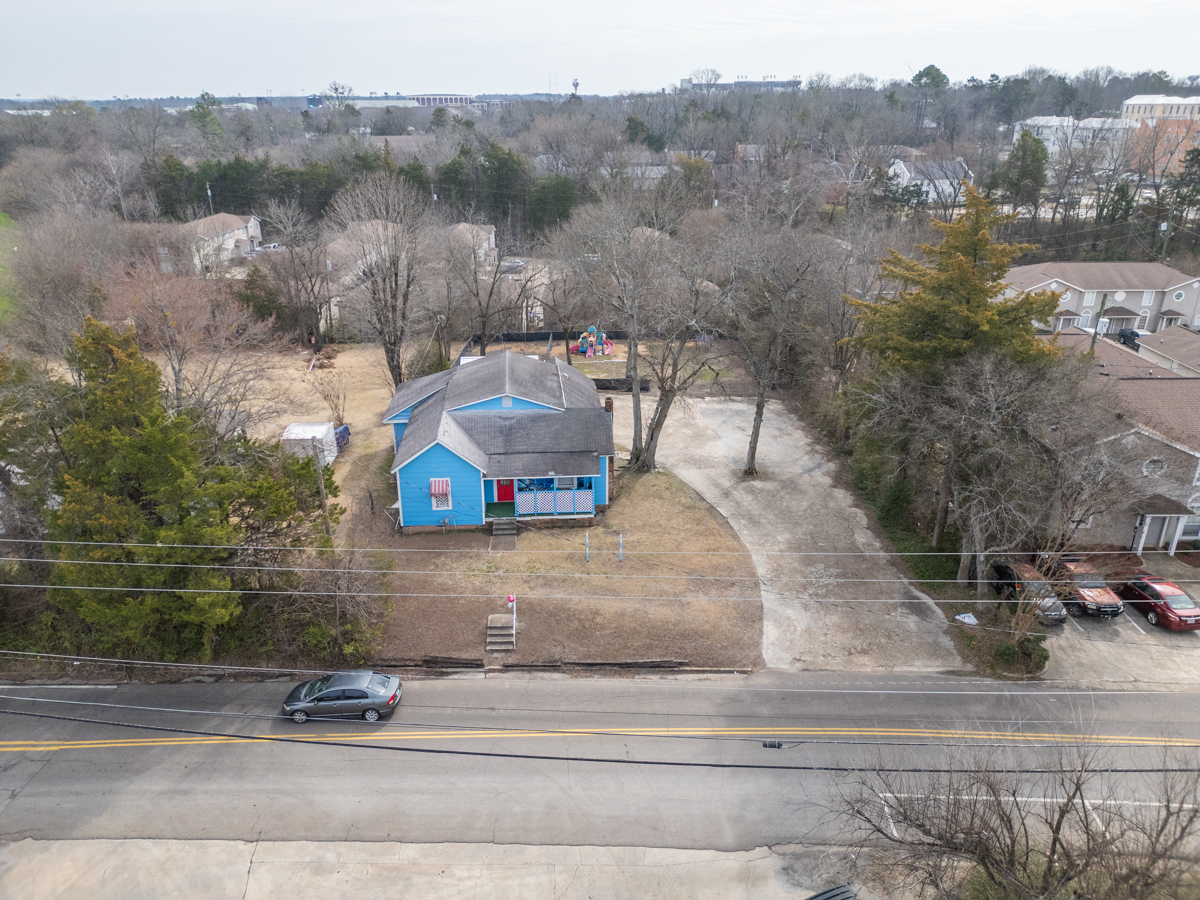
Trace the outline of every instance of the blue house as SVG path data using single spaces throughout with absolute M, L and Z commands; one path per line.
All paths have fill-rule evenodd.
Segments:
M 395 453 L 392 468 L 398 491 L 398 525 L 407 529 L 485 524 L 497 519 L 589 519 L 607 506 L 614 448 L 611 415 L 603 409 L 592 380 L 558 359 L 546 363 L 507 351 L 462 363 L 446 371 L 404 383 L 391 400 L 382 422 L 393 426 Z

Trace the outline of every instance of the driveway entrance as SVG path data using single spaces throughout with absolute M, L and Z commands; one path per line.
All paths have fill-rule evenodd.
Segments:
M 753 417 L 753 403 L 742 399 L 699 399 L 675 404 L 660 441 L 658 460 L 721 511 L 750 551 L 762 583 L 763 620 L 762 651 L 767 667 L 812 670 L 890 671 L 940 671 L 962 667 L 945 630 L 946 620 L 930 599 L 911 587 L 902 577 L 868 526 L 868 518 L 850 493 L 833 485 L 834 463 L 828 450 L 779 401 L 768 402 L 757 454 L 760 476 L 748 480 L 741 476 Z M 615 441 L 627 448 L 631 432 L 631 397 L 615 396 Z M 649 419 L 653 401 L 648 401 L 645 416 Z

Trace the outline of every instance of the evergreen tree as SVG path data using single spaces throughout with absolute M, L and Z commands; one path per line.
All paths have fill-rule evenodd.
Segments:
M 579 192 L 575 180 L 565 175 L 552 175 L 537 182 L 531 191 L 530 202 L 530 226 L 538 231 L 568 220 L 572 210 L 579 202 Z
M 1054 311 L 1059 295 L 1052 291 L 999 299 L 1005 288 L 1005 277 L 1013 257 L 1033 249 L 1030 245 L 994 243 L 991 231 L 1014 217 L 1001 215 L 971 187 L 965 188 L 966 211 L 951 223 L 932 222 L 945 235 L 939 245 L 921 245 L 925 260 L 908 259 L 892 249 L 882 264 L 885 276 L 907 287 L 893 298 L 881 297 L 877 302 L 846 297 L 857 308 L 863 331 L 853 342 L 870 353 L 874 364 L 880 368 L 906 370 L 937 378 L 947 364 L 974 352 L 998 352 L 1020 362 L 1055 354 L 1054 345 L 1036 337 L 1034 321 L 1047 322 Z
M 51 573 L 51 602 L 77 616 L 84 624 L 83 644 L 104 652 L 137 651 L 167 658 L 198 654 L 209 657 L 218 630 L 231 624 L 242 610 L 241 590 L 252 585 L 244 574 L 240 586 L 224 566 L 236 557 L 238 545 L 258 542 L 267 533 L 284 545 L 309 543 L 313 536 L 310 511 L 315 505 L 315 469 L 312 460 L 288 460 L 272 466 L 270 456 L 246 441 L 239 466 L 217 465 L 202 458 L 200 433 L 187 416 L 168 413 L 163 403 L 159 368 L 139 354 L 132 333 L 119 334 L 89 318 L 75 344 L 71 363 L 82 383 L 82 412 L 64 431 L 61 444 L 70 463 L 55 484 L 59 499 L 47 516 L 51 539 L 64 542 L 49 548 L 58 561 Z M 327 490 L 337 495 L 328 467 L 325 476 Z

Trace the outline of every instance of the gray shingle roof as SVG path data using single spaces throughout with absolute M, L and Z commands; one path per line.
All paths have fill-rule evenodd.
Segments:
M 1007 274 L 1006 281 L 1017 291 L 1026 291 L 1055 280 L 1062 283 L 1060 287 L 1072 286 L 1084 290 L 1110 291 L 1121 290 L 1163 290 L 1194 280 L 1182 272 L 1157 262 L 1050 262 L 1014 267 Z
M 461 411 L 450 414 L 474 443 L 487 455 L 521 453 L 597 452 L 601 455 L 613 454 L 612 419 L 602 408 L 571 409 L 561 412 L 546 412 L 511 410 Z
M 600 473 L 598 457 L 614 454 L 611 416 L 600 407 L 598 394 L 591 379 L 561 362 L 546 363 L 505 352 L 409 383 L 398 391 L 388 409 L 389 416 L 416 403 L 392 463 L 393 472 L 437 441 L 493 477 L 538 477 L 551 473 L 583 475 Z M 461 407 L 507 393 L 554 407 L 545 411 L 512 409 L 464 411 Z
M 559 376 L 565 404 L 568 408 L 573 407 L 593 407 L 599 405 L 599 399 L 595 384 L 592 379 L 556 357 L 555 361 Z
M 454 369 L 444 371 L 407 382 L 401 385 L 390 402 L 384 416 L 385 420 L 418 402 L 444 387 L 449 381 Z
M 557 476 L 592 476 L 600 474 L 600 457 L 594 453 L 578 452 L 571 453 L 504 454 L 506 455 L 489 456 L 486 473 L 488 478 L 527 478 Z
M 504 394 L 509 394 L 558 409 L 565 408 L 562 392 L 557 379 L 548 373 L 549 364 L 507 351 L 454 367 L 448 389 L 447 409 L 454 409 Z
M 1176 325 L 1145 337 L 1139 341 L 1149 349 L 1194 368 L 1200 367 L 1200 335 L 1180 325 Z
M 414 408 L 393 460 L 392 472 L 428 447 L 438 439 L 444 409 L 445 391 L 439 391 Z

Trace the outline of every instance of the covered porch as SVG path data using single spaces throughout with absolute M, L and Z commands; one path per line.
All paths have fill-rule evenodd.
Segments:
M 485 484 L 485 521 L 502 518 L 569 517 L 592 517 L 595 513 L 596 476 L 554 476 L 554 477 L 494 479 Z
M 1121 306 L 1113 306 L 1103 310 L 1103 318 L 1107 320 L 1107 327 L 1103 333 L 1110 334 L 1115 334 L 1122 329 L 1128 329 L 1132 328 L 1145 329 L 1146 321 L 1142 314 Z M 1148 317 L 1148 310 L 1144 315 Z
M 1134 510 L 1138 515 L 1133 542 L 1130 549 L 1140 556 L 1147 547 L 1153 549 L 1166 549 L 1169 556 L 1174 556 L 1178 545 L 1193 514 L 1192 510 L 1185 504 L 1157 493 L 1134 506 Z

